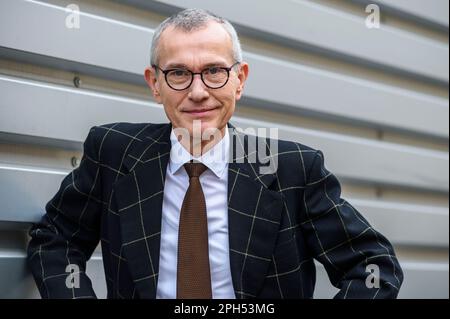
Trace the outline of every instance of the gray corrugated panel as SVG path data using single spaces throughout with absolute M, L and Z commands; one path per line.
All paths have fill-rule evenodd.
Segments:
M 5 252 L 0 249 L 0 299 L 12 299 L 35 298 L 39 296 L 36 290 L 36 287 L 33 279 L 26 266 L 25 253 L 9 252 Z
M 106 280 L 103 263 L 101 255 L 93 255 L 87 263 L 86 273 L 91 280 L 93 285 L 93 288 L 98 298 L 105 299 L 107 295 Z
M 7 251 L 0 249 L 0 298 L 27 299 L 31 299 L 40 298 L 40 296 L 32 276 L 28 270 L 26 264 L 26 255 L 25 251 L 19 250 Z M 93 288 L 98 298 L 106 298 L 106 285 L 102 259 L 98 256 L 94 256 L 88 261 L 86 271 L 93 284 Z
M 152 33 L 149 29 L 126 23 L 97 16 L 87 15 L 80 18 L 80 29 L 72 29 L 66 28 L 65 21 L 69 12 L 63 7 L 56 6 L 37 1 L 11 0 L 0 1 L 1 18 L 0 23 L 0 46 L 64 59 L 115 70 L 137 72 L 142 73 L 142 67 L 146 62 L 144 53 L 141 57 L 129 55 L 132 49 L 142 53 L 148 52 Z M 131 47 L 122 40 L 132 43 Z M 142 37 L 148 41 L 141 41 Z
M 414 245 L 439 246 L 448 247 L 449 243 L 449 207 L 439 207 L 428 205 L 417 205 L 393 202 L 356 199 L 353 199 L 348 201 L 365 216 L 375 228 L 382 230 L 382 233 L 394 243 L 398 245 Z
M 0 132 L 28 135 L 46 138 L 82 142 L 91 125 L 119 121 L 144 122 L 168 122 L 161 106 L 153 103 L 106 94 L 100 94 L 84 90 L 66 88 L 55 85 L 17 79 L 10 77 L 0 77 L 0 84 L 0 111 L 1 117 Z M 448 153 L 353 137 L 277 124 L 279 138 L 293 140 L 321 149 L 325 152 L 328 165 L 337 175 L 361 181 L 423 188 L 440 191 L 448 191 L 449 181 Z M 250 127 L 275 127 L 272 123 L 234 117 L 230 121 L 243 128 Z M 50 126 L 48 114 L 52 114 Z M 16 120 L 19 115 L 21 121 Z
M 347 200 L 364 215 L 369 221 L 395 244 L 402 245 L 428 245 L 448 247 L 448 208 L 443 208 L 421 205 L 410 205 L 402 203 L 394 203 L 381 200 L 360 200 L 351 198 Z M 0 201 L 2 205 L 0 209 L 0 222 L 37 222 L 45 211 L 44 206 L 55 194 L 63 178 L 69 172 L 52 171 L 47 169 L 16 167 L 0 163 L 0 178 L 3 182 L 0 186 Z M 405 223 L 405 219 L 411 222 Z
M 45 211 L 45 205 L 54 195 L 57 191 L 63 178 L 69 172 L 33 167 L 27 167 L 0 163 L 0 198 L 2 205 L 0 209 L 0 221 L 13 222 L 37 222 Z
M 448 100 L 372 82 L 283 61 L 254 54 L 244 53 L 251 66 L 251 71 L 244 97 L 256 102 L 261 106 L 280 109 L 286 108 L 323 117 L 332 116 L 362 125 L 411 131 L 447 139 L 449 134 L 448 117 Z M 0 46 L 33 53 L 30 63 L 35 63 L 44 56 L 53 57 L 55 61 L 70 61 L 77 64 L 77 71 L 93 72 L 92 69 L 113 70 L 117 72 L 115 76 L 121 81 L 133 77 L 144 84 L 142 73 L 148 61 L 152 30 L 96 16 L 88 15 L 82 17 L 83 27 L 77 30 L 68 29 L 61 25 L 66 13 L 62 8 L 33 2 L 15 1 L 4 1 L 0 5 L 13 12 L 0 20 Z M 441 65 L 449 62 L 430 57 L 420 63 L 432 60 Z M 267 74 L 284 80 L 279 82 L 267 81 Z M 14 33 L 6 32 L 7 28 L 3 28 L 2 24 L 10 29 L 16 29 Z M 114 33 L 114 42 L 109 38 Z
M 399 298 L 448 298 L 449 269 L 447 264 L 428 262 L 409 262 L 401 262 L 402 268 L 404 270 L 405 278 L 403 285 L 400 291 Z M 0 282 L 2 285 L 0 292 L 0 298 L 38 298 L 39 295 L 32 279 L 26 268 L 25 252 L 21 251 L 11 252 L 4 252 L 0 250 Z M 91 278 L 94 290 L 99 298 L 106 298 L 106 285 L 102 261 L 101 257 L 95 256 L 87 263 L 87 274 Z M 322 265 L 317 264 L 317 280 L 314 298 L 325 299 L 332 298 L 337 291 L 330 283 L 326 273 Z
M 449 299 L 449 267 L 448 263 L 419 262 L 409 261 L 401 264 L 405 271 L 405 279 L 399 297 L 402 298 L 442 298 Z
M 449 132 L 448 117 L 449 113 L 448 100 L 389 86 L 330 72 L 317 70 L 312 68 L 253 54 L 246 53 L 245 58 L 250 64 L 250 76 L 246 86 L 246 96 L 263 101 L 258 104 L 264 104 L 270 108 L 271 104 L 282 103 L 303 110 L 322 112 L 328 115 L 333 115 L 347 118 L 353 121 L 359 121 L 382 127 L 386 126 L 429 134 L 448 139 Z M 274 85 L 274 81 L 260 80 L 267 79 L 268 73 L 273 78 L 283 79 L 283 85 Z
M 194 7 L 199 7 L 210 10 L 229 19 L 242 27 L 250 29 L 252 33 L 262 32 L 268 35 L 267 38 L 272 41 L 283 39 L 306 46 L 311 46 L 332 52 L 336 54 L 363 60 L 385 66 L 394 69 L 399 69 L 448 83 L 449 78 L 448 63 L 448 45 L 424 38 L 411 33 L 403 32 L 387 26 L 382 25 L 380 29 L 368 29 L 365 24 L 365 17 L 358 17 L 308 1 L 300 0 L 281 1 L 274 5 L 271 1 L 250 0 L 243 2 L 239 0 L 228 0 L 226 6 L 219 1 L 197 0 L 132 0 L 131 3 L 140 3 L 150 8 L 158 9 L 158 6 L 152 6 L 152 3 L 169 5 L 181 8 Z
M 432 1 L 416 0 L 352 0 L 366 4 L 376 4 L 381 6 L 381 10 L 388 9 L 394 10 L 394 12 L 406 17 L 409 16 L 413 19 L 419 22 L 428 22 L 435 25 L 448 32 L 449 24 L 449 0 L 432 0 Z
M 435 299 L 446 299 L 449 295 L 449 268 L 448 264 L 440 263 L 426 262 L 400 261 L 400 263 L 404 272 L 404 281 L 398 297 L 402 299 Z M 320 299 L 325 299 L 332 298 L 337 291 L 329 282 L 324 267 L 317 263 L 317 282 L 314 297 Z
M 144 119 L 149 122 L 168 122 L 161 106 L 140 100 L 126 98 L 118 96 L 68 88 L 60 86 L 0 76 L 0 93 L 2 97 L 0 101 L 0 131 L 15 134 L 22 134 L 37 137 L 82 142 L 91 126 L 100 123 L 120 121 L 139 121 Z M 17 122 L 18 113 L 24 118 Z M 50 119 L 53 125 L 48 125 Z
M 374 141 L 365 139 L 305 129 L 284 125 L 247 119 L 234 118 L 235 124 L 244 128 L 249 127 L 277 127 L 279 134 L 279 138 L 296 141 L 323 150 L 326 158 L 327 167 L 341 177 L 346 177 L 361 181 L 368 181 L 376 183 L 398 185 L 409 187 L 417 187 L 447 192 L 449 188 L 448 181 L 448 164 L 449 158 L 446 152 L 426 150 L 421 148 L 405 146 L 392 143 Z

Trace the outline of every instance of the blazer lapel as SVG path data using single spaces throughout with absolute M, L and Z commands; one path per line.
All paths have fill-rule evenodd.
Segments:
M 228 210 L 230 265 L 236 298 L 254 298 L 258 296 L 269 268 L 279 229 L 283 202 L 281 193 L 269 189 L 276 177 L 274 174 L 260 174 L 259 170 L 261 166 L 257 160 L 255 164 L 249 159 L 248 136 L 239 133 L 230 125 L 231 129 L 230 136 L 231 141 L 230 160 L 228 174 Z M 244 158 L 238 156 L 244 153 Z
M 166 169 L 170 155 L 170 140 L 171 124 L 163 125 L 158 129 L 143 135 L 140 141 L 132 147 L 124 160 L 124 165 L 129 173 L 116 182 L 113 189 L 119 213 L 122 241 L 122 254 L 129 265 L 130 272 L 140 298 L 155 298 L 158 278 L 162 208 L 164 184 Z

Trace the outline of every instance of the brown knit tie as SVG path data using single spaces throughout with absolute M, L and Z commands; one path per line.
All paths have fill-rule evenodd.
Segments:
M 212 299 L 209 259 L 208 244 L 208 233 L 206 209 L 205 199 L 200 182 L 199 177 L 207 168 L 203 163 L 187 163 L 183 166 L 189 176 L 189 186 L 183 201 L 181 210 L 179 223 L 178 246 L 177 288 L 177 299 Z

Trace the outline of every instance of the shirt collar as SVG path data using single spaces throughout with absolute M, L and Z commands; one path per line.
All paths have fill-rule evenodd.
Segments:
M 228 127 L 226 127 L 224 137 L 204 154 L 199 157 L 194 157 L 184 148 L 175 135 L 173 127 L 170 136 L 171 146 L 169 166 L 170 173 L 174 174 L 187 162 L 193 159 L 202 163 L 206 166 L 219 178 L 223 177 L 224 172 L 228 166 L 229 146 L 230 145 Z

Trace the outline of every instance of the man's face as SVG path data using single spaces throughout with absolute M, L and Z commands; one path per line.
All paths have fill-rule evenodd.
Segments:
M 201 133 L 207 128 L 217 128 L 223 132 L 235 109 L 235 102 L 240 99 L 245 81 L 248 73 L 248 65 L 244 62 L 231 70 L 228 82 L 224 87 L 217 89 L 210 89 L 202 81 L 199 75 L 195 75 L 190 87 L 181 91 L 174 90 L 168 86 L 161 71 L 156 72 L 154 68 L 149 67 L 145 71 L 146 80 L 152 90 L 155 99 L 158 103 L 162 103 L 166 114 L 174 128 L 186 128 L 192 136 L 193 120 L 201 120 Z M 211 21 L 204 27 L 189 33 L 169 26 L 161 35 L 159 45 L 159 57 L 158 66 L 163 70 L 175 68 L 181 68 L 190 70 L 194 72 L 200 72 L 209 66 L 229 67 L 236 62 L 233 58 L 232 41 L 226 30 L 218 23 Z

